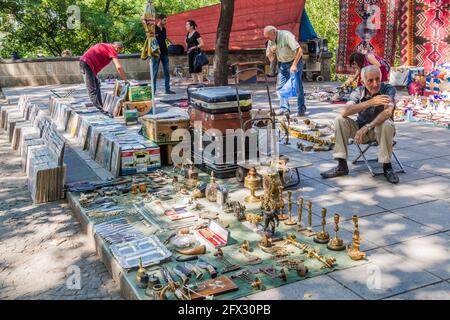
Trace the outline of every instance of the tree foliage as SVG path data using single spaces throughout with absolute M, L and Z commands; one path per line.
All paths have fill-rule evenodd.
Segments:
M 338 45 L 339 25 L 339 1 L 335 0 L 321 0 L 317 1 L 307 0 L 305 8 L 315 30 L 319 37 L 324 38 L 328 40 L 328 50 L 333 53 L 332 64 L 332 74 L 335 74 L 335 62 Z
M 64 49 L 70 49 L 74 55 L 80 55 L 94 43 L 104 41 L 122 41 L 125 45 L 126 52 L 131 53 L 139 52 L 144 41 L 145 35 L 140 19 L 147 0 L 0 0 L 0 57 L 10 57 L 11 53 L 16 51 L 23 57 L 34 57 L 40 54 L 47 56 L 59 56 Z M 306 0 L 306 7 L 309 17 L 316 31 L 320 37 L 327 38 L 329 42 L 329 50 L 335 55 L 338 43 L 339 1 L 335 0 Z M 169 15 L 210 5 L 220 3 L 220 0 L 154 0 L 156 12 Z M 68 28 L 67 22 L 72 16 L 66 11 L 73 4 L 80 8 L 80 23 L 79 28 Z
M 123 41 L 127 53 L 139 52 L 145 39 L 145 35 L 140 18 L 144 9 L 146 0 L 0 0 L 0 57 L 9 57 L 14 52 L 18 52 L 21 57 L 34 57 L 38 55 L 49 56 L 59 56 L 63 50 L 68 49 L 75 55 L 80 55 L 94 43 L 100 42 Z M 172 14 L 217 3 L 217 0 L 155 0 L 155 8 L 157 13 Z M 76 17 L 72 11 L 68 10 L 73 4 L 79 8 L 80 23 L 75 28 L 70 24 Z

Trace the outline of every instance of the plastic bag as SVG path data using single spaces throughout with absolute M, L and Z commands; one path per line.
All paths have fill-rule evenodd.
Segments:
M 283 86 L 279 91 L 281 98 L 285 98 L 285 99 L 293 97 L 297 97 L 297 78 L 295 72 L 293 75 L 292 73 L 289 79 Z

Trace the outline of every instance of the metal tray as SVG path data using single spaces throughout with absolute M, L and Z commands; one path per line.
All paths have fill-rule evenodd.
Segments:
M 137 267 L 139 266 L 139 258 L 142 258 L 142 262 L 145 267 L 156 264 L 170 257 L 172 254 L 160 241 L 156 236 L 152 235 L 147 238 L 132 241 L 110 246 L 110 248 L 112 253 L 122 267 L 127 269 Z

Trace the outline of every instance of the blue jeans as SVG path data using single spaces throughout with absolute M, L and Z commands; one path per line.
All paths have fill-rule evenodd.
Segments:
M 278 72 L 277 87 L 276 85 L 277 94 L 280 100 L 280 109 L 290 110 L 289 100 L 281 97 L 279 91 L 290 78 L 291 74 L 290 75 L 290 70 L 293 60 L 292 62 L 282 63 L 280 62 L 278 66 L 279 71 Z M 298 86 L 297 87 L 297 99 L 298 113 L 307 111 L 306 110 L 302 80 L 303 62 L 301 58 L 297 65 L 298 70 L 296 74 L 297 82 Z
M 165 90 L 166 92 L 170 90 L 170 84 L 169 63 L 169 56 L 167 55 L 160 55 L 160 56 L 153 58 L 153 69 L 154 77 L 153 79 L 154 89 L 156 92 L 156 81 L 159 69 L 159 65 L 161 61 L 162 62 L 164 75 L 165 85 Z

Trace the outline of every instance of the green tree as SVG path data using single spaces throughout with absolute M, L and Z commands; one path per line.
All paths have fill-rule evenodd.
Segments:
M 333 54 L 331 70 L 332 75 L 335 75 L 335 64 L 338 45 L 339 27 L 339 1 L 335 0 L 329 0 L 311 1 L 306 1 L 305 8 L 315 30 L 319 37 L 327 39 L 329 51 Z
M 94 43 L 101 42 L 122 41 L 125 46 L 125 52 L 135 53 L 140 51 L 145 39 L 145 35 L 140 18 L 143 12 L 146 0 L 13 0 L 0 0 L 0 57 L 9 57 L 14 50 L 24 57 L 31 57 L 41 54 L 45 56 L 59 56 L 64 49 L 70 49 L 74 55 L 80 55 Z M 218 0 L 155 0 L 155 6 L 157 13 L 165 13 L 169 15 L 218 3 Z M 74 5 L 79 8 L 80 16 L 79 24 L 75 28 L 67 22 L 73 20 L 74 12 L 67 9 Z

